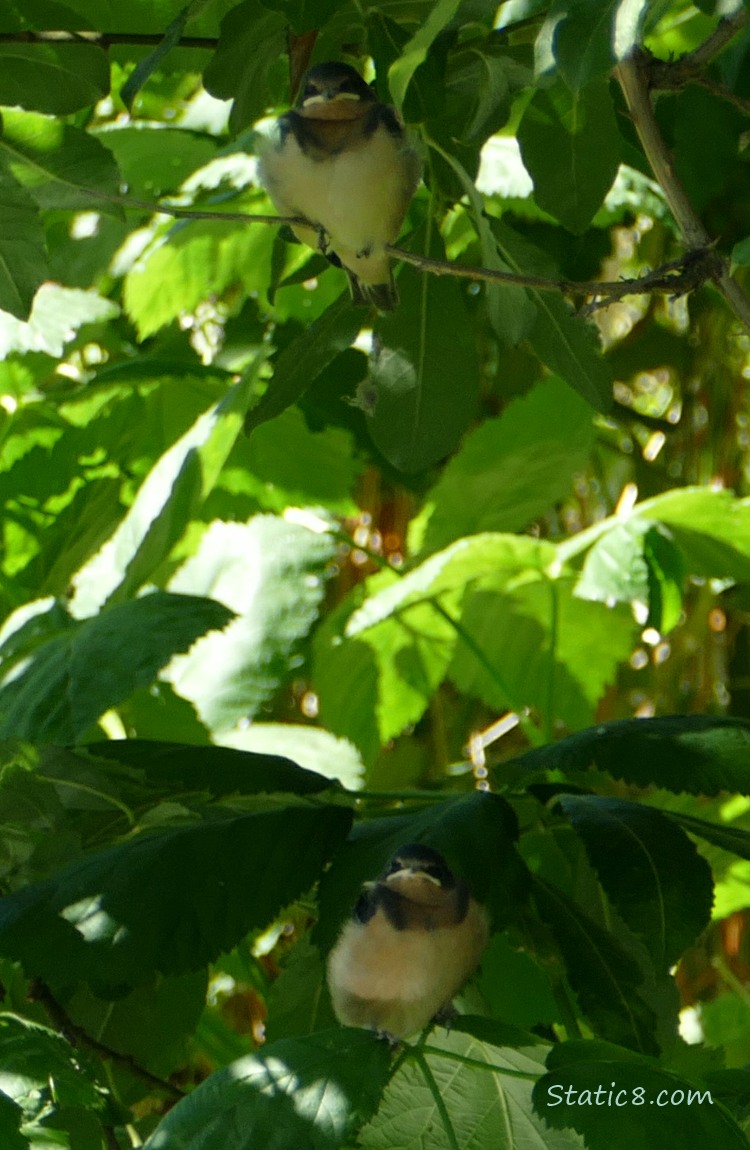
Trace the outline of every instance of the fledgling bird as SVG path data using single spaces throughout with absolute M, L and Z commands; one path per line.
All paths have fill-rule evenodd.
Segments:
M 488 914 L 473 898 L 465 881 L 455 876 L 440 853 L 423 844 L 409 844 L 398 850 L 377 882 L 365 884 L 350 920 L 344 927 L 327 961 L 327 975 L 334 1011 L 341 1024 L 375 1030 L 393 1039 L 405 1038 L 421 1030 L 438 1014 L 449 1009 L 453 998 L 478 965 L 489 935 Z
M 292 226 L 296 237 L 347 271 L 353 304 L 373 305 L 383 311 L 393 310 L 399 299 L 385 245 L 396 241 L 421 174 L 421 161 L 410 144 L 395 108 L 379 103 L 373 90 L 353 68 L 341 62 L 327 62 L 313 67 L 304 78 L 297 106 L 279 118 L 269 139 L 259 141 L 259 177 L 280 215 L 306 218 L 314 227 Z

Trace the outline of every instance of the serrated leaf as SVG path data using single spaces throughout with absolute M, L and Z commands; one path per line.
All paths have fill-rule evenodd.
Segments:
M 433 507 L 427 525 L 422 551 L 432 552 L 458 537 L 478 532 L 519 530 L 569 493 L 575 472 L 582 471 L 593 442 L 594 432 L 590 407 L 561 380 L 553 377 L 541 381 L 529 394 L 510 403 L 499 419 L 489 420 L 468 435 L 458 453 L 448 463 L 439 480 L 428 495 L 428 506 Z
M 325 569 L 337 547 L 331 537 L 273 516 L 258 516 L 244 524 L 215 521 L 206 531 L 197 550 L 175 574 L 168 585 L 173 592 L 210 595 L 227 606 L 237 617 L 221 634 L 207 635 L 186 654 L 175 658 L 163 674 L 180 696 L 192 702 L 200 718 L 210 730 L 225 731 L 239 720 L 253 718 L 285 679 L 295 647 L 311 628 L 325 593 Z
M 123 209 L 112 198 L 120 194 L 120 176 L 113 156 L 98 140 L 78 127 L 38 114 L 7 109 L 3 113 L 4 128 L 0 141 L 0 159 L 42 208 L 101 212 L 123 218 Z
M 330 780 L 275 754 L 250 753 L 240 749 L 212 745 L 200 746 L 142 739 L 128 739 L 89 743 L 75 752 L 86 767 L 88 758 L 107 759 L 135 770 L 147 780 L 156 798 L 176 792 L 204 792 L 216 798 L 233 794 L 270 794 L 278 792 L 289 792 L 302 795 L 316 793 L 329 788 Z M 68 777 L 45 758 L 45 773 L 63 781 Z
M 336 1029 L 300 1037 L 279 1040 L 213 1074 L 167 1114 L 146 1142 L 143 1150 L 213 1150 L 220 1145 L 223 1150 L 250 1150 L 258 1145 L 281 1150 L 308 1147 L 312 1150 L 336 1150 L 353 1139 L 358 1128 L 375 1110 L 387 1078 L 390 1060 L 387 1046 L 371 1034 L 350 1029 Z
M 348 830 L 352 814 L 343 808 L 321 805 L 309 806 L 299 800 L 241 814 L 217 809 L 200 822 L 145 833 L 68 865 L 47 879 L 5 897 L 0 905 L 0 953 L 23 963 L 25 969 L 55 985 L 84 980 L 102 996 L 115 996 L 151 978 L 156 971 L 169 975 L 195 971 L 238 943 L 248 929 L 266 927 L 278 910 L 309 889 Z
M 148 686 L 174 653 L 183 651 L 208 630 L 223 627 L 232 616 L 230 611 L 212 600 L 157 591 L 142 598 L 123 603 L 82 622 L 71 620 L 62 635 L 32 649 L 19 664 L 17 653 L 0 686 L 0 736 L 43 741 L 71 742 L 84 735 L 105 711 L 127 699 L 138 686 Z
M 104 1109 L 104 1097 L 91 1072 L 86 1073 L 86 1063 L 78 1058 L 75 1050 L 61 1034 L 47 1027 L 10 1013 L 0 1014 L 0 1072 L 4 1092 L 25 1109 L 27 1119 L 40 1117 L 51 1107 L 71 1105 L 83 1106 L 95 1111 Z
M 65 115 L 96 103 L 109 92 L 109 66 L 106 52 L 97 44 L 78 42 L 40 43 L 0 43 L 0 104 L 12 106 L 16 105 L 52 115 Z
M 586 852 L 609 899 L 628 926 L 647 948 L 658 972 L 666 972 L 710 921 L 713 893 L 713 883 L 710 868 L 691 842 L 666 815 L 655 809 L 622 800 L 591 795 L 562 795 L 558 800 L 584 845 Z
M 546 731 L 552 730 L 555 723 L 563 723 L 568 729 L 584 727 L 591 722 L 605 687 L 613 681 L 619 664 L 629 658 L 635 635 L 630 611 L 587 602 L 574 597 L 572 581 L 567 576 L 552 578 L 529 573 L 529 577 L 506 582 L 505 577 L 484 580 L 467 597 L 461 619 L 462 627 L 475 642 L 459 644 L 448 674 L 462 691 L 485 700 L 491 707 L 521 712 L 532 706 L 543 716 Z
M 644 980 L 643 974 L 634 958 L 622 946 L 615 937 L 592 920 L 577 903 L 557 887 L 545 882 L 537 876 L 533 882 L 533 895 L 541 919 L 551 930 L 565 963 L 567 977 L 583 1009 L 597 1033 L 611 1041 L 644 1053 L 658 1053 L 658 1046 L 655 1035 L 655 1016 L 638 992 Z
M 478 1035 L 455 1028 L 448 1033 L 432 1031 L 425 1053 L 401 1060 L 385 1090 L 383 1100 L 374 1118 L 360 1133 L 359 1144 L 369 1150 L 392 1150 L 395 1130 L 403 1147 L 491 1147 L 495 1150 L 514 1150 L 523 1146 L 529 1150 L 583 1150 L 583 1142 L 568 1132 L 551 1131 L 531 1110 L 531 1094 L 534 1081 L 539 1074 L 547 1047 L 509 1030 L 506 1044 L 499 1026 L 496 1042 L 491 1027 L 478 1027 Z M 491 1020 L 476 1019 L 479 1024 Z M 469 1025 L 476 1020 L 466 1018 Z
M 214 737 L 221 745 L 265 755 L 288 755 L 303 768 L 316 772 L 320 776 L 339 782 L 348 790 L 357 790 L 363 786 L 364 767 L 360 756 L 355 747 L 347 740 L 338 738 L 322 728 L 296 723 L 254 723 Z
M 543 748 L 536 748 L 514 761 L 525 770 L 548 770 L 577 773 L 594 767 L 626 782 L 645 787 L 654 785 L 678 793 L 716 795 L 723 791 L 750 794 L 750 722 L 723 716 L 677 715 L 643 719 L 629 719 L 599 724 Z
M 746 1150 L 748 1140 L 723 1106 L 715 1104 L 708 1089 L 656 1065 L 650 1060 L 621 1056 L 597 1057 L 596 1043 L 564 1043 L 552 1051 L 548 1060 L 549 1073 L 540 1078 L 534 1089 L 534 1109 L 552 1128 L 574 1130 L 584 1137 L 588 1150 L 629 1150 L 637 1128 L 639 1150 L 663 1150 L 667 1146 L 679 1145 L 682 1150 L 702 1150 L 711 1145 L 731 1150 Z

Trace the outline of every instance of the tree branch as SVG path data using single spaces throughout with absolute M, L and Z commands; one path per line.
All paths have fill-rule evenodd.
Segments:
M 165 33 L 112 33 L 89 31 L 26 30 L 21 32 L 8 32 L 0 33 L 0 43 L 37 43 L 41 44 L 60 43 L 89 43 L 106 49 L 113 45 L 120 44 L 139 46 L 157 46 L 163 42 Z M 216 37 L 182 36 L 174 47 L 204 48 L 215 51 L 218 41 Z
M 631 58 L 622 62 L 616 69 L 616 75 L 621 87 L 636 130 L 654 175 L 662 190 L 687 247 L 691 251 L 711 251 L 712 265 L 710 276 L 738 319 L 750 330 L 750 300 L 730 274 L 728 262 L 712 250 L 713 241 L 693 207 L 675 170 L 672 159 L 657 123 L 649 91 L 649 56 L 638 50 Z
M 31 1000 L 40 1002 L 45 1008 L 55 1028 L 72 1046 L 90 1050 L 101 1058 L 113 1061 L 124 1067 L 154 1090 L 176 1099 L 184 1098 L 184 1092 L 169 1082 L 154 1075 L 136 1062 L 131 1055 L 121 1053 L 100 1042 L 75 1023 L 54 996 L 47 985 L 40 979 L 35 979 L 31 985 L 29 996 Z
M 416 254 L 395 245 L 385 245 L 388 254 L 425 272 L 509 286 L 521 286 L 540 291 L 595 296 L 594 300 L 583 309 L 587 313 L 630 295 L 641 294 L 663 294 L 677 297 L 714 278 L 716 273 L 716 257 L 709 244 L 705 250 L 692 250 L 679 259 L 661 265 L 641 277 L 616 281 L 578 281 L 509 272 L 433 259 Z M 303 218 L 253 213 L 205 210 L 143 201 L 129 197 L 82 188 L 87 194 L 125 207 L 182 219 L 303 226 L 316 229 L 316 225 Z
M 732 40 L 747 24 L 750 14 L 746 9 L 742 9 L 732 17 L 721 20 L 712 34 L 698 47 L 675 60 L 664 61 L 651 57 L 648 67 L 650 89 L 674 90 L 681 88 L 687 83 L 698 77 L 708 64 L 726 48 Z

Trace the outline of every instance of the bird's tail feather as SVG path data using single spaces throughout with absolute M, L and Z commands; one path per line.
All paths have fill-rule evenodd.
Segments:
M 374 284 L 368 284 L 359 279 L 354 273 L 347 271 L 352 302 L 353 306 L 374 306 L 380 311 L 393 311 L 399 303 L 399 294 L 392 274 L 387 282 Z

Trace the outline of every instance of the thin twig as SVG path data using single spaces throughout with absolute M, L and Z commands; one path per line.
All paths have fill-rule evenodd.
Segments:
M 673 161 L 657 123 L 649 91 L 648 57 L 642 51 L 637 53 L 617 66 L 616 73 L 638 135 L 656 180 L 661 187 L 687 248 L 693 251 L 712 249 L 713 241 L 693 207 L 675 170 Z M 709 275 L 739 320 L 750 330 L 750 300 L 739 285 L 730 275 L 728 262 L 711 250 L 712 264 Z
M 386 245 L 386 251 L 395 258 L 435 275 L 443 275 L 510 286 L 522 286 L 536 290 L 598 297 L 584 310 L 591 311 L 632 294 L 662 294 L 678 296 L 692 290 L 715 276 L 715 256 L 709 244 L 705 252 L 692 250 L 682 257 L 659 266 L 641 277 L 616 281 L 577 281 L 510 272 L 434 259 L 415 254 L 395 245 Z M 179 207 L 164 203 L 151 203 L 130 197 L 81 187 L 86 194 L 133 209 L 185 219 L 300 226 L 319 231 L 318 226 L 303 218 L 239 212 L 228 212 Z
M 90 1050 L 101 1058 L 113 1061 L 126 1068 L 153 1089 L 165 1093 L 172 1098 L 179 1099 L 184 1097 L 184 1092 L 169 1082 L 154 1075 L 135 1061 L 131 1055 L 121 1053 L 98 1041 L 72 1020 L 44 982 L 40 979 L 35 979 L 30 988 L 30 1000 L 40 1002 L 45 1008 L 53 1024 L 58 1031 L 72 1046 Z
M 731 41 L 746 25 L 750 17 L 750 13 L 744 8 L 731 17 L 721 20 L 712 34 L 695 49 L 674 60 L 664 61 L 652 57 L 649 63 L 649 87 L 667 90 L 673 90 L 681 88 L 688 82 L 699 75 L 711 61 L 725 49 Z
M 19 32 L 0 32 L 0 43 L 35 43 L 44 44 L 75 43 L 89 43 L 106 49 L 112 45 L 118 44 L 138 46 L 158 46 L 164 41 L 164 33 L 110 33 L 85 30 L 78 31 L 36 30 L 28 30 Z M 183 36 L 176 42 L 175 47 L 216 49 L 218 41 L 216 37 Z

